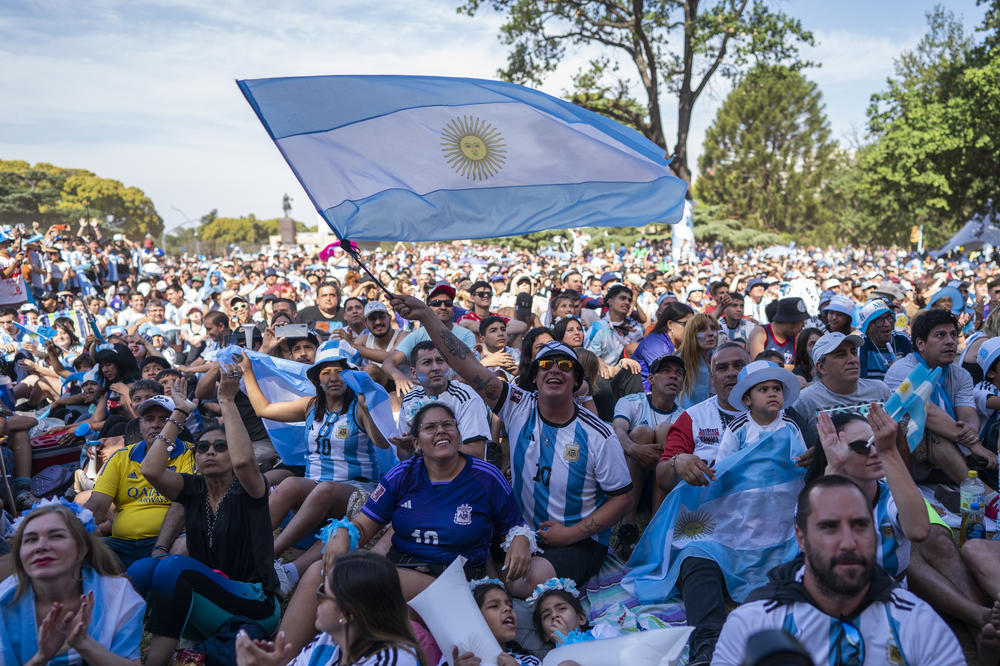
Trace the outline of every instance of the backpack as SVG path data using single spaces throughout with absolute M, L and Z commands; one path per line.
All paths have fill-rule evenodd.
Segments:
M 69 488 L 73 481 L 73 471 L 66 466 L 62 465 L 52 465 L 42 470 L 32 478 L 30 486 L 31 492 L 34 496 L 40 499 L 52 496 L 61 496 Z

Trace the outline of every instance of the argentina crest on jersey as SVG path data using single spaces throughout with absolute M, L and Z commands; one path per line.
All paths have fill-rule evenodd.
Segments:
M 468 504 L 462 504 L 457 507 L 453 522 L 457 525 L 470 525 L 472 521 L 472 513 L 473 507 Z
M 563 453 L 563 458 L 566 462 L 573 463 L 578 461 L 580 456 L 580 445 L 576 442 L 570 442 L 565 445 Z

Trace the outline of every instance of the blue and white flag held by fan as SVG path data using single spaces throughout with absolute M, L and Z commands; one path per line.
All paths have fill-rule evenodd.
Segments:
M 250 360 L 260 390 L 270 402 L 292 401 L 315 393 L 316 389 L 306 375 L 309 365 L 275 357 L 237 347 L 229 347 L 219 351 L 218 359 L 236 359 L 240 353 L 245 353 Z M 348 369 L 341 375 L 349 387 L 358 395 L 363 395 L 375 425 L 386 439 L 399 435 L 392 413 L 390 398 L 384 388 L 374 382 L 367 373 Z M 294 465 L 305 465 L 308 443 L 308 428 L 305 422 L 288 423 L 262 419 L 271 441 L 285 464 Z M 380 475 L 386 473 L 398 461 L 391 447 L 387 450 L 375 447 Z
M 671 174 L 663 149 L 628 127 L 569 103 L 525 87 L 499 81 L 423 76 L 318 76 L 237 81 L 239 87 L 322 216 L 340 238 L 353 240 L 429 241 L 495 237 L 582 226 L 636 226 L 655 222 L 675 223 L 682 217 L 687 183 Z
M 926 366 L 922 364 L 916 366 L 910 374 L 899 386 L 883 407 L 892 419 L 900 423 L 904 417 L 909 417 L 906 433 L 907 442 L 912 452 L 922 441 L 927 417 L 926 404 L 932 397 L 941 379 L 942 371 L 940 367 L 931 370 Z
M 766 574 L 771 568 L 794 557 L 798 552 L 794 529 L 794 508 L 805 470 L 795 466 L 793 458 L 804 453 L 800 443 L 790 437 L 787 429 L 781 429 L 749 447 L 729 456 L 718 464 L 715 480 L 707 486 L 695 487 L 682 482 L 671 492 L 647 527 L 629 562 L 630 569 L 621 583 L 643 603 L 659 602 L 677 595 L 675 587 L 682 562 L 689 557 L 708 558 L 720 565 L 730 597 L 741 603 L 751 590 L 766 582 Z

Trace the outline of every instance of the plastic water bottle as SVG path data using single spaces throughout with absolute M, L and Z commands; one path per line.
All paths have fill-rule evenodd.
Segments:
M 985 505 L 986 486 L 978 477 L 978 472 L 971 469 L 968 473 L 968 478 L 963 481 L 960 486 L 960 507 L 963 514 L 970 510 L 971 504 L 976 503 L 981 507 Z
M 960 541 L 963 545 L 967 540 L 977 538 L 984 539 L 986 534 L 984 513 L 980 503 L 971 503 L 970 510 L 962 512 L 962 521 Z

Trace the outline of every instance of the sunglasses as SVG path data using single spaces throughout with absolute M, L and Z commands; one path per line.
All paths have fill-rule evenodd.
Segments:
M 548 371 L 555 365 L 562 371 L 567 373 L 572 371 L 574 367 L 574 362 L 569 359 L 544 359 L 537 361 L 539 370 Z
M 869 455 L 871 442 L 867 440 L 860 439 L 849 442 L 848 445 L 851 451 L 860 455 Z
M 476 293 L 475 291 L 475 296 L 483 298 L 493 297 L 491 296 L 493 295 L 491 291 L 477 291 Z
M 215 451 L 219 453 L 224 452 L 228 449 L 228 444 L 226 440 L 221 439 L 210 442 L 206 441 L 200 441 L 195 444 L 194 449 L 197 454 L 204 454 L 208 452 L 210 448 L 214 448 Z
M 336 602 L 336 598 L 326 593 L 324 589 L 325 587 L 325 582 L 320 584 L 316 590 L 316 596 L 318 601 L 327 600 L 334 602 Z
M 244 303 L 238 303 L 234 305 L 233 304 L 232 309 L 235 311 L 239 311 L 244 310 L 248 308 L 248 305 Z
M 431 307 L 444 307 L 449 308 L 453 307 L 453 300 L 433 300 L 427 304 Z

